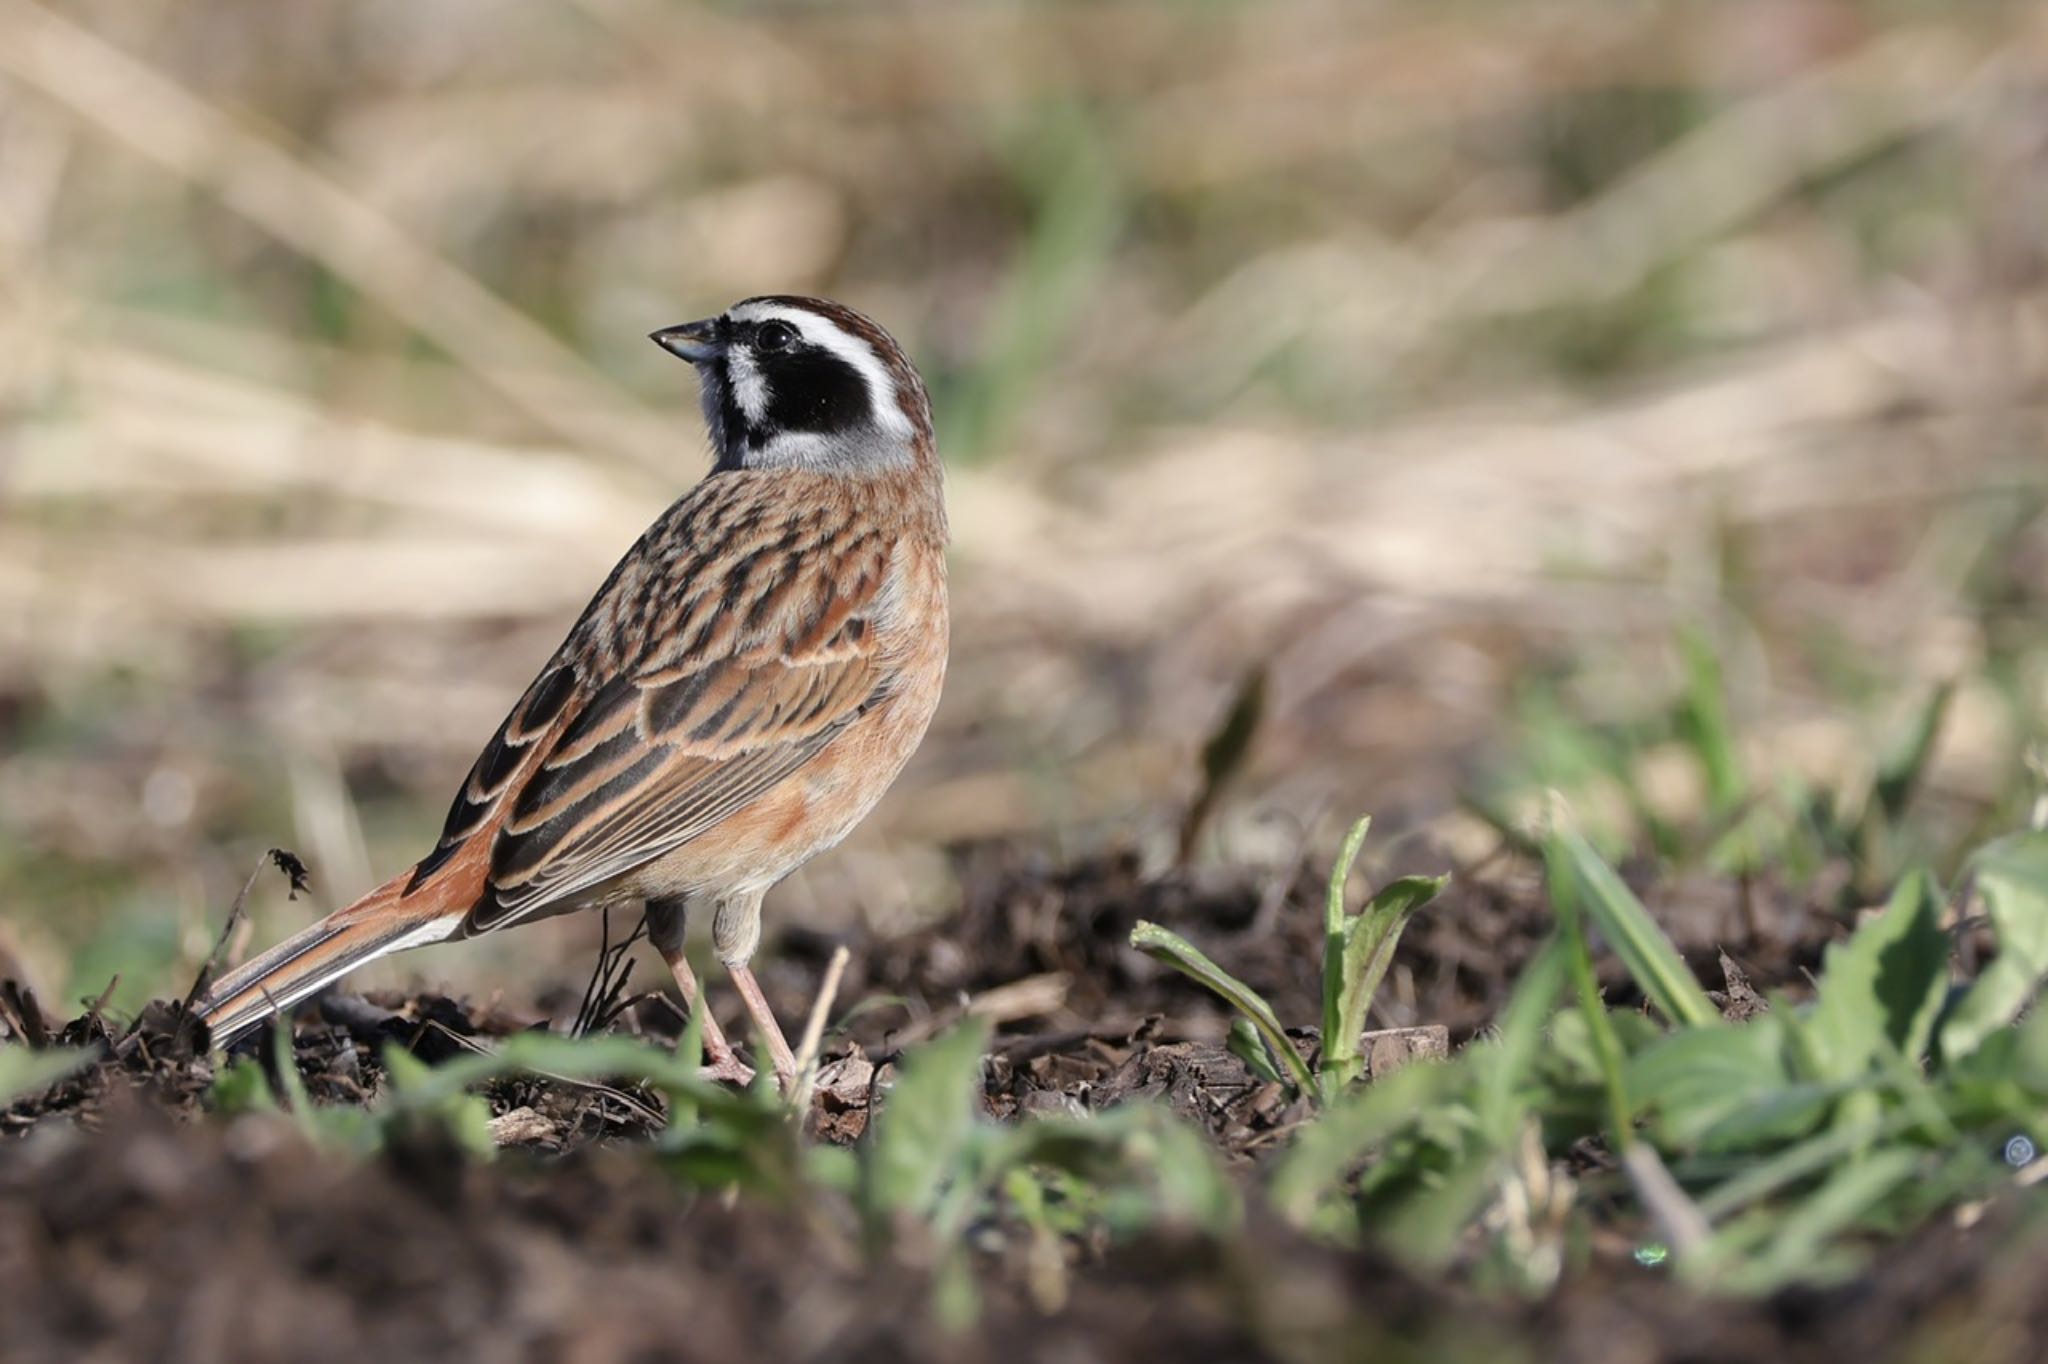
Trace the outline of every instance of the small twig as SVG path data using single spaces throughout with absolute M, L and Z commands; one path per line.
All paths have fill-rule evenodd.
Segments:
M 308 868 L 294 853 L 282 848 L 271 848 L 262 855 L 232 902 L 226 919 L 211 951 L 195 977 L 182 1005 L 183 1014 L 189 1016 L 196 1001 L 204 992 L 222 963 L 230 942 L 247 917 L 247 902 L 266 866 L 275 865 L 288 879 L 288 898 L 296 899 L 297 894 L 308 889 Z
M 600 948 L 570 1029 L 573 1036 L 584 1033 L 586 1021 L 591 1014 L 602 982 L 607 976 L 611 958 L 610 925 L 610 908 L 605 906 L 600 912 Z
M 270 848 L 262 855 L 232 902 L 226 919 L 207 958 L 202 964 L 180 1006 L 175 1033 L 181 1044 L 194 1020 L 194 1005 L 212 982 L 228 951 L 230 944 L 247 919 L 247 902 L 266 866 L 273 865 L 287 877 L 287 897 L 295 900 L 298 894 L 308 890 L 309 872 L 304 862 L 295 854 L 283 848 Z M 126 1054 L 142 1021 L 139 1015 L 116 1046 L 116 1054 Z
M 117 972 L 111 978 L 98 997 L 88 1003 L 85 1012 L 90 1016 L 96 1017 L 100 1016 L 120 983 L 121 975 Z
M 621 966 L 604 993 L 588 1030 L 591 1034 L 607 1032 L 620 1014 L 632 1007 L 638 997 L 626 993 L 636 962 L 627 954 L 638 934 L 621 944 L 619 955 Z
M 837 995 L 851 953 L 842 943 L 834 949 L 805 1026 L 795 1058 L 798 1077 L 791 1099 L 791 1109 L 800 1115 L 808 1112 L 815 1081 L 817 1053 L 821 1044 L 827 1017 Z
M 32 1048 L 40 1049 L 48 1045 L 49 1035 L 39 1004 L 33 993 L 12 979 L 0 981 L 0 1018 L 5 1020 L 12 1032 Z
M 626 939 L 614 946 L 610 942 L 609 909 L 603 911 L 600 953 L 572 1026 L 573 1035 L 581 1036 L 600 1031 L 616 1016 L 619 999 L 629 981 L 633 966 L 628 954 L 633 946 L 646 933 L 646 918 L 644 914 Z
M 65 12 L 25 1 L 0 8 L 0 70 L 48 97 L 84 123 L 220 200 L 224 206 L 380 303 L 532 420 L 585 449 L 626 454 L 644 470 L 669 471 L 668 438 L 644 408 L 538 323 L 482 285 L 355 188 L 293 147 L 110 43 Z

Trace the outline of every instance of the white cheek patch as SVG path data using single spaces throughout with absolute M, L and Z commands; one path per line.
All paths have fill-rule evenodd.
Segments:
M 744 346 L 734 346 L 728 352 L 726 358 L 728 377 L 736 401 L 750 423 L 758 425 L 764 421 L 772 397 L 765 377 L 761 374 L 749 349 Z
M 852 367 L 865 381 L 875 424 L 886 434 L 906 442 L 915 436 L 911 421 L 902 411 L 895 382 L 867 343 L 849 334 L 823 316 L 800 309 L 765 303 L 754 303 L 732 309 L 728 316 L 739 322 L 758 322 L 776 318 L 794 327 L 808 343 L 830 353 Z M 739 364 L 730 371 L 739 399 L 751 419 L 759 421 L 759 413 L 748 406 Z M 753 370 L 752 355 L 746 356 L 746 368 L 760 387 L 761 412 L 765 412 L 768 395 L 765 381 Z

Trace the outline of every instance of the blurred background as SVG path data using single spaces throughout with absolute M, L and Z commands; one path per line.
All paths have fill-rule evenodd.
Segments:
M 0 951 L 66 1011 L 120 974 L 117 1005 L 182 990 L 262 848 L 293 847 L 314 869 L 310 898 L 257 890 L 258 939 L 268 941 L 419 857 L 473 754 L 619 554 L 706 463 L 692 375 L 643 336 L 759 291 L 830 293 L 881 318 L 932 380 L 955 525 L 953 670 L 942 714 L 909 774 L 853 840 L 778 891 L 770 921 L 889 933 L 947 911 L 976 848 L 1057 860 L 1115 848 L 1165 866 L 1205 780 L 1200 753 L 1235 709 L 1251 738 L 1189 850 L 1199 863 L 1280 867 L 1327 850 L 1337 818 L 1369 808 L 1399 857 L 1478 868 L 1556 788 L 1617 847 L 1740 868 L 1819 810 L 1892 795 L 1887 756 L 1931 733 L 1913 785 L 1931 856 L 2024 815 L 2029 746 L 2048 730 L 2048 10 L 1832 0 L 1034 4 L 700 5 L 653 0 L 0 3 Z M 513 997 L 587 974 L 594 923 L 563 922 L 374 968 Z M 1859 846 L 1844 874 L 1878 883 L 1901 849 Z

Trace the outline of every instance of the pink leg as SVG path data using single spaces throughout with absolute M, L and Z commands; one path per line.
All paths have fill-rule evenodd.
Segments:
M 676 981 L 689 1011 L 702 1019 L 702 1038 L 706 1062 L 705 1074 L 710 1078 L 745 1086 L 752 1081 L 754 1071 L 740 1061 L 706 1003 L 702 1001 L 701 990 L 685 954 L 679 947 L 672 951 L 663 948 L 662 954 Z
M 786 1094 L 791 1090 L 796 1078 L 796 1067 L 794 1055 L 776 1020 L 750 967 L 743 963 L 727 967 L 741 994 L 751 1017 L 768 1045 L 776 1073 Z

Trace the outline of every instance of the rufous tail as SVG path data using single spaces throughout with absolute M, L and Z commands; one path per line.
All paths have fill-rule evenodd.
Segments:
M 195 1011 L 208 1025 L 214 1045 L 223 1046 L 272 1015 L 283 1012 L 355 968 L 396 951 L 445 940 L 458 934 L 466 916 L 422 893 L 417 904 L 408 904 L 401 894 L 412 875 L 410 870 L 252 959 L 215 982 L 195 1005 Z

